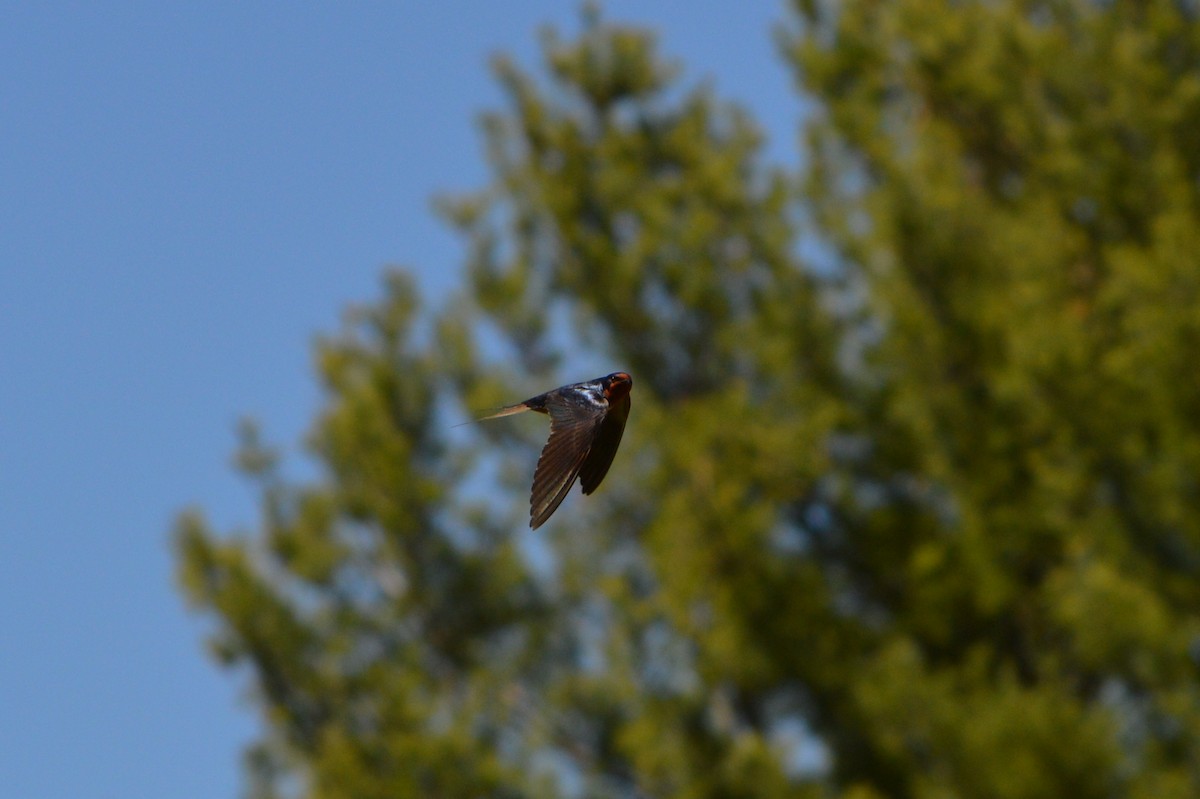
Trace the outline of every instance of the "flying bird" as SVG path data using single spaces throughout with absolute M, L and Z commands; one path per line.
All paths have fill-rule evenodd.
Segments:
M 566 385 L 536 396 L 483 417 L 480 421 L 531 411 L 548 414 L 551 422 L 549 437 L 541 453 L 535 470 L 530 499 L 530 527 L 535 530 L 548 519 L 561 503 L 576 480 L 580 480 L 583 494 L 590 495 L 599 485 L 609 470 L 621 440 L 631 406 L 632 377 L 624 372 L 616 372 L 595 380 Z

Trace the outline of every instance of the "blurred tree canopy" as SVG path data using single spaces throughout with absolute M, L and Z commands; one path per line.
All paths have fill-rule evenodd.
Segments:
M 326 401 L 307 444 L 321 474 L 302 484 L 281 477 L 278 454 L 246 429 L 239 462 L 261 488 L 261 520 L 253 533 L 219 534 L 196 511 L 181 515 L 175 535 L 181 583 L 191 603 L 213 620 L 212 649 L 222 663 L 247 667 L 266 733 L 247 756 L 251 797 L 1190 797 L 1200 794 L 1200 68 L 1200 10 L 1193 1 L 796 0 L 776 42 L 798 82 L 797 118 L 806 117 L 803 173 L 765 163 L 755 122 L 736 106 L 682 83 L 647 31 L 606 22 L 589 10 L 577 38 L 547 36 L 540 70 L 495 62 L 508 105 L 484 120 L 493 184 L 442 206 L 466 242 L 465 290 L 442 308 L 422 308 L 410 278 L 391 274 L 384 295 L 317 348 Z M 523 530 L 529 474 L 546 432 L 543 418 L 453 429 L 465 414 L 622 367 L 635 376 L 633 417 L 612 473 L 596 497 L 572 496 L 537 535 Z

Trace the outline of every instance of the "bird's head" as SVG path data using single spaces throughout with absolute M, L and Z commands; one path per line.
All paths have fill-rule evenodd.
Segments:
M 622 372 L 616 372 L 606 376 L 601 380 L 605 397 L 610 403 L 614 403 L 622 399 L 630 393 L 632 386 L 632 378 L 628 373 Z

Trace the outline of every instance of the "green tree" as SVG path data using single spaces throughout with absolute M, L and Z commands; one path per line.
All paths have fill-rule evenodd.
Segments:
M 854 432 L 869 444 L 849 485 L 872 488 L 869 502 L 843 503 L 838 555 L 859 604 L 881 619 L 868 668 L 851 668 L 830 716 L 840 741 L 834 769 L 890 795 L 1030 796 L 1194 795 L 1198 789 L 1196 646 L 1200 629 L 1200 373 L 1191 365 L 1200 335 L 1200 196 L 1200 31 L 1194 6 L 1180 2 L 932 3 L 850 2 L 831 11 L 808 6 L 789 50 L 798 76 L 823 104 L 810 138 L 814 163 L 805 197 L 866 295 L 865 306 L 880 335 L 865 357 L 876 388 L 858 397 Z
M 443 206 L 467 242 L 469 289 L 437 313 L 422 313 L 411 280 L 392 274 L 380 303 L 358 311 L 317 352 L 328 400 L 308 442 L 322 476 L 298 485 L 280 477 L 276 455 L 247 428 L 239 461 L 261 488 L 262 518 L 254 534 L 218 535 L 196 511 L 181 516 L 176 535 L 184 591 L 214 621 L 213 650 L 224 663 L 249 665 L 267 733 L 249 755 L 252 795 L 335 797 L 471 796 L 918 797 L 1194 796 L 1200 789 L 1200 371 L 1191 364 L 1200 339 L 1200 24 L 1185 3 L 798 2 L 781 45 L 811 106 L 806 173 L 798 177 L 764 163 L 753 121 L 706 90 L 682 90 L 646 32 L 602 22 L 590 11 L 576 40 L 546 36 L 544 78 L 497 61 L 509 107 L 484 120 L 493 185 Z M 542 419 L 451 429 L 460 410 L 491 407 L 615 367 L 634 374 L 634 412 L 614 472 L 586 503 L 573 498 L 536 535 L 522 532 L 529 475 L 546 430 Z M 817 230 L 815 266 L 797 256 L 808 228 Z

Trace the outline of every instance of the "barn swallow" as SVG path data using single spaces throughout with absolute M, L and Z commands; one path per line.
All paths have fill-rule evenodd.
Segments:
M 609 470 L 621 440 L 630 409 L 631 376 L 623 371 L 590 381 L 566 385 L 482 417 L 480 421 L 531 411 L 548 414 L 551 422 L 550 434 L 537 463 L 531 491 L 530 508 L 530 527 L 535 530 L 548 519 L 561 503 L 576 480 L 580 479 L 583 494 L 588 495 L 595 491 Z

